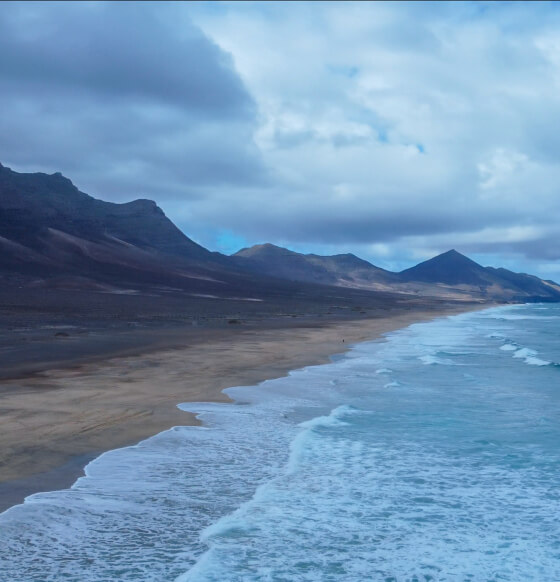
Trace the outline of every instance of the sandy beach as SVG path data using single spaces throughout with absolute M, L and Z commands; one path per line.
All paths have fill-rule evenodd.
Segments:
M 176 405 L 182 402 L 211 401 L 228 401 L 222 390 L 232 386 L 254 384 L 284 375 L 291 370 L 328 361 L 330 356 L 346 351 L 352 344 L 381 337 L 383 334 L 419 321 L 477 308 L 471 304 L 408 309 L 366 318 L 341 321 L 302 320 L 251 327 L 235 326 L 226 329 L 202 330 L 191 328 L 160 332 L 168 341 L 156 338 L 151 346 L 135 347 L 136 353 L 103 358 L 99 361 L 76 360 L 58 368 L 46 369 L 19 378 L 3 380 L 0 390 L 0 421 L 2 428 L 0 447 L 0 511 L 20 501 L 33 492 L 69 487 L 82 473 L 84 465 L 103 451 L 132 444 L 173 426 L 197 424 L 194 415 L 180 411 Z

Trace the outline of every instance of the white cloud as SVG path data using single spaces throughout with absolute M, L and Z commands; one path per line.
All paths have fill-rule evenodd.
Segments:
M 489 160 L 478 164 L 478 168 L 481 179 L 479 185 L 481 190 L 495 190 L 506 185 L 516 174 L 521 173 L 529 161 L 527 156 L 521 153 L 508 151 L 498 147 L 491 155 Z
M 395 265 L 460 244 L 468 251 L 549 262 L 560 257 L 559 237 L 560 125 L 560 12 L 544 3 L 326 3 L 198 3 L 53 5 L 4 3 L 0 25 L 0 47 L 3 52 L 0 121 L 0 160 L 22 170 L 64 171 L 88 192 L 110 199 L 153 196 L 189 235 L 210 246 L 226 231 L 229 246 L 233 240 L 284 242 L 296 248 L 354 252 Z
M 272 237 L 288 236 L 303 245 L 347 240 L 347 245 L 384 245 L 390 242 L 401 255 L 415 237 L 422 237 L 430 250 L 444 250 L 455 241 L 502 250 L 513 244 L 517 253 L 524 253 L 523 241 L 530 239 L 534 256 L 536 240 L 547 238 L 557 215 L 558 156 L 550 146 L 554 139 L 545 119 L 560 119 L 560 101 L 557 90 L 559 16 L 546 6 L 521 5 L 509 6 L 471 4 L 303 3 L 288 6 L 253 3 L 240 10 L 235 4 L 207 12 L 200 4 L 193 17 L 212 38 L 233 55 L 237 67 L 259 108 L 260 127 L 256 133 L 266 162 L 281 179 L 267 196 L 269 203 L 251 223 L 241 220 L 235 227 L 256 238 L 266 231 Z

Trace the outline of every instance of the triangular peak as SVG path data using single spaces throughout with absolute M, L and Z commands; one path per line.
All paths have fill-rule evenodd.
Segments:
M 455 249 L 451 249 L 424 261 L 420 263 L 413 268 L 419 267 L 420 265 L 431 264 L 456 264 L 454 265 L 466 264 L 483 268 L 483 267 L 465 255 L 459 252 Z
M 485 269 L 477 263 L 454 249 L 452 249 L 425 261 L 411 268 L 402 271 L 399 275 L 404 281 L 418 281 L 438 283 L 455 284 L 460 284 L 462 283 L 480 285 L 485 283 Z
M 428 260 L 433 260 L 441 258 L 447 258 L 466 259 L 470 261 L 471 259 L 465 255 L 459 252 L 455 249 L 451 249 L 449 250 L 444 252 Z

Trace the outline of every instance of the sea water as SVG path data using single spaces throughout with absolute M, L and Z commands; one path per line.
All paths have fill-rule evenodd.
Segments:
M 309 367 L 257 386 L 228 389 L 236 404 L 188 404 L 180 407 L 200 414 L 204 427 L 177 427 L 133 446 L 109 452 L 92 462 L 71 489 L 34 495 L 0 515 L 0 580 L 8 582 L 121 582 L 339 581 L 428 582 L 560 581 L 560 305 L 507 306 L 420 323 L 387 335 L 383 341 L 361 343 L 328 365 Z

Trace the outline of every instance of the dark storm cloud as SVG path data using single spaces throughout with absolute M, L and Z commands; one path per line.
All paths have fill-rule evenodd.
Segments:
M 448 234 L 458 237 L 463 234 L 475 232 L 481 228 L 481 224 L 491 224 L 493 228 L 503 229 L 523 221 L 523 209 L 512 206 L 489 209 L 483 219 L 474 211 L 470 200 L 456 201 L 452 204 L 416 204 L 413 210 L 408 208 L 412 203 L 412 197 L 402 204 L 392 203 L 391 196 L 387 194 L 385 204 L 380 204 L 378 195 L 360 204 L 361 212 L 356 212 L 351 203 L 322 201 L 318 199 L 311 201 L 302 194 L 287 198 L 278 197 L 278 204 L 271 203 L 259 210 L 260 221 L 254 220 L 254 215 L 249 208 L 230 217 L 229 225 L 258 239 L 268 236 L 278 239 L 327 244 L 334 243 L 340 244 L 395 243 L 407 237 L 423 236 L 428 235 L 432 237 Z M 479 239 L 476 250 L 482 249 L 483 241 Z M 220 209 L 214 208 L 209 212 L 218 214 Z M 485 249 L 496 243 L 488 243 Z
M 50 88 L 65 89 L 75 92 L 85 91 L 120 99 L 138 98 L 170 104 L 199 113 L 222 117 L 247 117 L 253 114 L 253 103 L 232 66 L 231 58 L 186 20 L 179 27 L 170 23 L 167 8 L 144 3 L 115 2 L 106 4 L 83 6 L 79 3 L 28 6 L 24 3 L 7 3 L 3 5 L 0 23 L 0 71 L 3 81 L 45 90 Z
M 0 161 L 17 169 L 67 172 L 84 189 L 104 198 L 127 198 L 142 195 L 165 197 L 184 195 L 211 184 L 251 184 L 263 179 L 263 168 L 252 138 L 255 120 L 255 104 L 236 72 L 231 57 L 211 41 L 172 4 L 118 3 L 1 3 L 0 8 L 0 131 L 3 137 L 0 147 Z
M 479 242 L 474 241 L 465 243 L 464 247 L 466 251 L 474 253 L 485 253 L 518 254 L 530 259 L 557 261 L 560 259 L 560 245 L 558 241 L 557 233 L 548 231 L 539 232 L 534 239 L 517 241 L 497 241 L 487 242 L 483 241 Z

